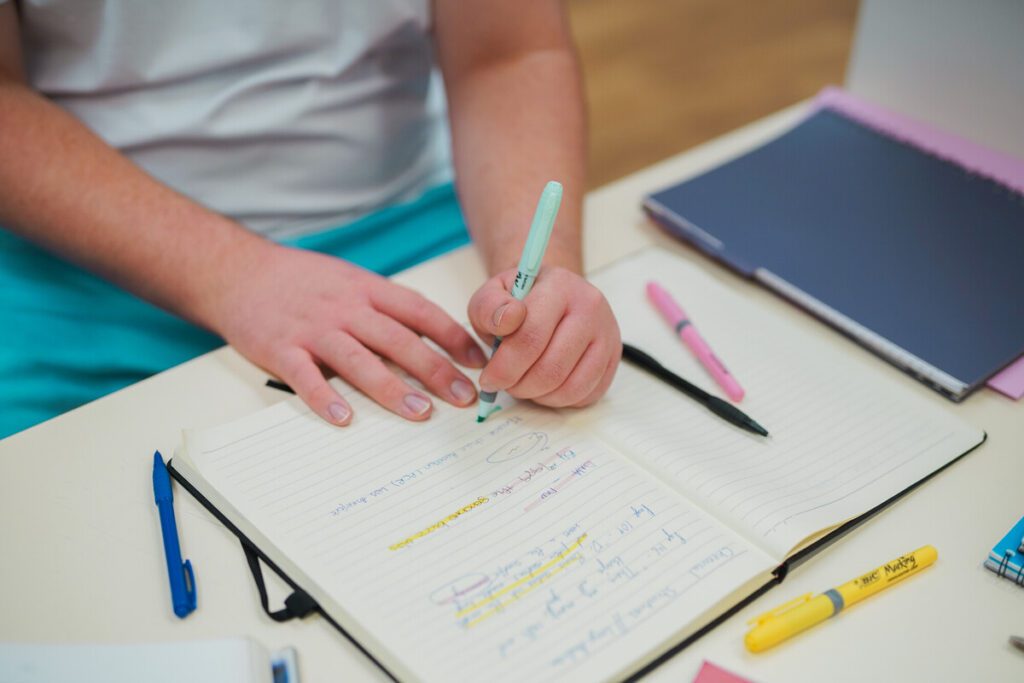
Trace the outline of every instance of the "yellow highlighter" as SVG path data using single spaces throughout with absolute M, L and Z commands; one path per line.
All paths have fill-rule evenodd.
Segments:
M 806 594 L 750 621 L 755 627 L 745 636 L 745 644 L 748 650 L 756 653 L 767 649 L 837 614 L 844 609 L 933 564 L 937 558 L 937 550 L 930 544 L 892 561 L 847 583 L 818 595 Z

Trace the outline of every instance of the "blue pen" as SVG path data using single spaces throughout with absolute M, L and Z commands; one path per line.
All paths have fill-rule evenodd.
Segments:
M 173 498 L 170 477 L 160 453 L 154 453 L 153 473 L 153 484 L 155 501 L 159 512 L 164 547 L 167 564 L 174 613 L 180 618 L 184 618 L 196 609 L 196 596 L 194 575 L 190 561 L 182 562 L 177 530 L 173 507 Z
M 551 180 L 545 187 L 539 200 L 511 291 L 512 296 L 519 301 L 523 300 L 531 290 L 539 271 L 553 228 L 560 207 L 563 191 L 562 184 Z M 477 422 L 483 422 L 495 409 L 496 392 L 487 392 L 481 391 L 479 396 Z M 491 356 L 499 348 L 501 337 L 495 339 Z

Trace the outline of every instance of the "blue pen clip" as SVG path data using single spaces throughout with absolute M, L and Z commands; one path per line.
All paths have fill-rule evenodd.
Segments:
M 181 553 L 173 507 L 173 496 L 169 474 L 160 453 L 156 452 L 154 456 L 153 476 L 154 496 L 159 513 L 173 607 L 175 614 L 182 619 L 196 609 L 197 604 L 195 580 L 191 562 L 187 560 L 182 562 Z
M 196 609 L 197 603 L 194 574 L 190 560 L 185 560 L 182 566 L 183 577 L 185 584 L 185 598 L 183 613 L 179 611 L 177 605 L 175 607 L 175 612 L 178 616 L 183 618 Z

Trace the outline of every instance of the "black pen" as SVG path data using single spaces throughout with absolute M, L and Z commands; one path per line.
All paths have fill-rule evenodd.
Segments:
M 289 393 L 294 394 L 295 392 L 290 386 L 283 382 L 273 379 L 267 379 L 265 383 L 267 387 L 269 387 L 281 391 Z
M 764 436 L 768 436 L 768 431 L 747 415 L 728 402 L 710 394 L 667 369 L 652 357 L 634 346 L 623 343 L 623 358 L 631 363 L 657 377 L 703 405 L 718 416 L 731 423 L 748 431 Z

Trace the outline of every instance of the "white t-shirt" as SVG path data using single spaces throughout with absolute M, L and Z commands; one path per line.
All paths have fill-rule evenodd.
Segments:
M 428 0 L 17 0 L 28 82 L 158 179 L 207 206 L 271 237 L 283 238 L 342 224 L 382 205 L 414 198 L 425 189 L 451 178 L 443 95 L 434 63 Z

